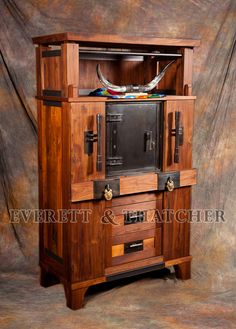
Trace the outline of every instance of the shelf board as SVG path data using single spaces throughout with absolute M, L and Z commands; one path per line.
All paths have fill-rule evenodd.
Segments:
M 41 100 L 45 100 L 63 102 L 129 102 L 156 101 L 161 100 L 159 101 L 176 100 L 183 100 L 185 99 L 192 100 L 196 99 L 196 96 L 187 96 L 171 95 L 167 95 L 167 96 L 159 98 L 136 99 L 114 99 L 106 97 L 93 96 L 89 96 L 69 97 L 68 98 L 62 97 L 42 96 L 36 96 L 36 99 Z

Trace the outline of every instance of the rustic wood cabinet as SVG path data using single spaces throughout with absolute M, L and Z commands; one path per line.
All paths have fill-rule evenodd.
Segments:
M 191 186 L 196 184 L 196 170 L 192 168 L 192 147 L 193 115 L 195 98 L 192 94 L 192 63 L 194 47 L 200 45 L 198 40 L 123 37 L 115 35 L 77 35 L 70 32 L 33 38 L 36 45 L 37 73 L 38 141 L 39 167 L 39 208 L 45 211 L 44 221 L 39 225 L 40 241 L 41 286 L 47 287 L 60 282 L 64 285 L 68 308 L 77 309 L 82 307 L 85 292 L 89 286 L 96 284 L 167 267 L 174 266 L 178 279 L 189 279 L 191 259 L 189 248 L 190 240 L 190 225 L 187 211 L 191 206 Z M 158 89 L 167 94 L 163 97 L 142 99 L 111 99 L 107 97 L 88 96 L 88 91 L 102 86 L 95 71 L 98 61 L 104 72 L 113 83 L 122 85 L 135 83 L 144 84 L 151 80 L 172 58 L 176 59 L 158 85 Z M 145 131 L 146 145 L 142 146 L 139 139 L 142 123 L 146 123 L 148 127 L 154 123 L 158 129 L 154 131 Z M 140 122 L 136 112 L 143 115 Z M 113 195 L 104 195 L 106 189 Z M 156 142 L 151 141 L 152 135 L 155 135 Z M 154 149 L 155 153 L 144 153 Z M 119 112 L 112 112 L 115 107 Z M 124 125 L 119 124 L 123 119 Z M 168 189 L 168 182 L 172 184 Z

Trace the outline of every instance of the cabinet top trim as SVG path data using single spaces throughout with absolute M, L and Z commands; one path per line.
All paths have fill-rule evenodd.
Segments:
M 67 41 L 70 42 L 74 42 L 89 46 L 98 46 L 102 45 L 107 44 L 114 46 L 128 45 L 133 46 L 143 45 L 150 46 L 165 46 L 188 47 L 194 47 L 200 45 L 200 39 L 178 39 L 164 38 L 160 38 L 137 36 L 124 36 L 113 34 L 106 35 L 104 34 L 77 34 L 69 32 L 64 33 L 54 34 L 36 37 L 32 38 L 34 44 L 42 44 L 46 45 L 55 44 L 59 44 Z

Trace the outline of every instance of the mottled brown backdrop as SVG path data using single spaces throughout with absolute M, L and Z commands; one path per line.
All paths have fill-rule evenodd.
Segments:
M 236 181 L 235 177 L 236 163 L 235 159 L 236 137 L 236 58 L 235 46 L 236 26 L 236 0 L 230 0 L 99 0 L 40 0 L 0 0 L 1 56 L 0 113 L 0 269 L 4 272 L 17 271 L 34 273 L 38 271 L 38 225 L 31 223 L 9 224 L 9 212 L 11 208 L 38 208 L 37 173 L 37 127 L 35 95 L 36 91 L 35 66 L 35 53 L 31 38 L 35 36 L 66 31 L 79 32 L 89 32 L 126 35 L 140 36 L 182 38 L 201 38 L 201 47 L 196 49 L 194 55 L 194 73 L 193 94 L 197 96 L 194 129 L 194 167 L 198 167 L 198 184 L 193 190 L 193 208 L 219 208 L 225 211 L 225 223 L 217 224 L 193 224 L 192 229 L 191 252 L 194 258 L 193 265 L 193 276 L 203 284 L 212 289 L 231 289 L 236 275 Z

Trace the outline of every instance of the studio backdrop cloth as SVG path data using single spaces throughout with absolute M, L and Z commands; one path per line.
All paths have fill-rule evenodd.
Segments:
M 222 209 L 225 213 L 223 223 L 193 223 L 191 230 L 191 253 L 193 257 L 193 277 L 199 279 L 213 289 L 230 287 L 235 277 L 236 255 L 236 181 L 235 177 L 236 165 L 235 157 L 236 135 L 236 58 L 235 46 L 236 26 L 236 0 L 115 0 L 111 1 L 99 0 L 44 1 L 0 0 L 1 20 L 0 24 L 1 34 L 0 128 L 0 271 L 38 272 L 38 225 L 32 222 L 26 223 L 22 221 L 18 224 L 10 223 L 9 217 L 10 209 L 38 209 L 37 142 L 36 85 L 35 58 L 35 47 L 32 43 L 31 37 L 68 31 L 79 33 L 117 34 L 127 36 L 135 36 L 138 40 L 139 36 L 175 38 L 201 38 L 201 46 L 194 49 L 194 62 L 193 95 L 197 96 L 195 110 L 193 152 L 194 157 L 193 166 L 198 169 L 198 185 L 193 188 L 192 199 L 192 209 Z

